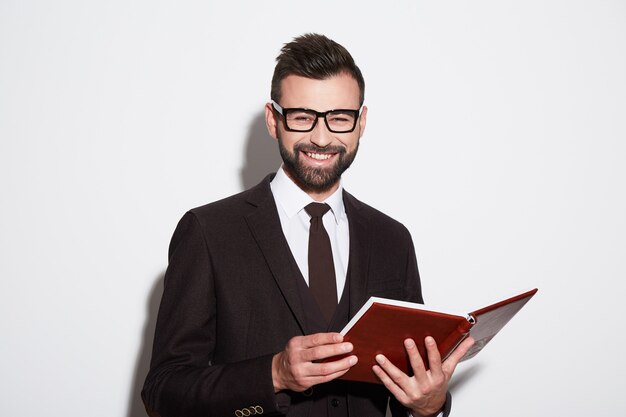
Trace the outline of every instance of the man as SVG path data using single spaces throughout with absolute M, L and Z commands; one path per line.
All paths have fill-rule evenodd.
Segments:
M 285 45 L 277 59 L 271 92 L 272 101 L 264 107 L 269 134 L 276 139 L 284 162 L 279 171 L 248 191 L 190 211 L 182 218 L 172 238 L 164 290 L 156 330 L 152 362 L 142 395 L 149 413 L 166 417 L 276 415 L 299 416 L 384 416 L 391 392 L 390 407 L 394 416 L 429 416 L 448 411 L 447 385 L 458 361 L 472 343 L 464 342 L 443 364 L 433 340 L 427 340 L 429 372 L 411 339 L 404 342 L 415 376 L 407 376 L 379 354 L 373 370 L 383 384 L 354 383 L 337 379 L 359 360 L 371 360 L 350 355 L 339 360 L 321 361 L 352 351 L 353 345 L 343 342 L 338 332 L 371 295 L 422 302 L 421 289 L 412 239 L 404 226 L 354 198 L 342 189 L 340 177 L 354 159 L 366 124 L 367 109 L 364 105 L 364 82 L 360 71 L 345 48 L 321 35 L 308 34 Z M 308 213 L 317 207 L 326 213 Z

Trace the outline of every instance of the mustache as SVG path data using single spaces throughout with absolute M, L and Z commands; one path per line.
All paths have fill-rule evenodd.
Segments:
M 294 145 L 294 151 L 299 152 L 327 153 L 345 154 L 346 150 L 344 146 L 329 145 L 325 147 L 321 147 L 317 145 L 310 143 L 302 143 Z

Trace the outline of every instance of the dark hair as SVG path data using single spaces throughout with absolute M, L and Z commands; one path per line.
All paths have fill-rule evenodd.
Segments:
M 321 80 L 337 75 L 344 72 L 350 75 L 357 81 L 360 91 L 360 105 L 363 105 L 365 83 L 361 72 L 348 51 L 341 45 L 323 35 L 310 33 L 295 38 L 290 42 L 285 44 L 276 60 L 277 64 L 274 71 L 271 87 L 271 99 L 279 103 L 281 96 L 281 81 L 289 75 L 294 75 Z

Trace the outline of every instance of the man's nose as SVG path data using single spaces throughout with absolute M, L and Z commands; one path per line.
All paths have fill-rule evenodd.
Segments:
M 325 117 L 318 117 L 316 125 L 311 132 L 311 142 L 315 144 L 320 147 L 325 147 L 332 143 L 333 139 L 332 132 L 329 131 L 325 121 Z

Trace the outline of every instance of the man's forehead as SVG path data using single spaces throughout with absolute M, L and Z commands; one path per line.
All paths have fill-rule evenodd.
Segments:
M 281 106 L 286 108 L 295 107 L 304 107 L 318 110 L 319 111 L 342 108 L 355 109 L 359 107 L 360 90 L 357 81 L 350 75 L 346 73 L 339 74 L 320 80 L 294 75 L 290 75 L 284 78 L 281 82 Z

